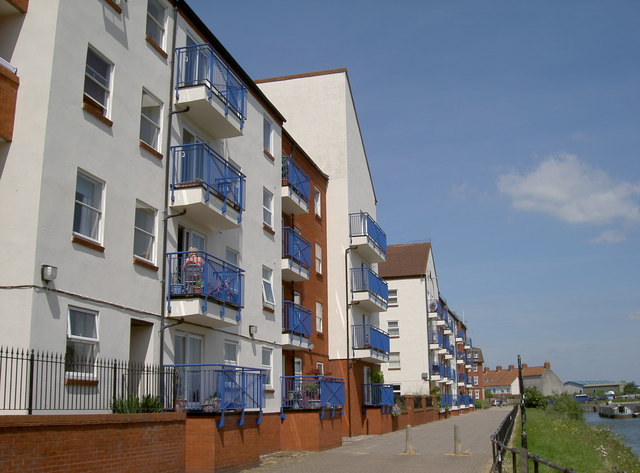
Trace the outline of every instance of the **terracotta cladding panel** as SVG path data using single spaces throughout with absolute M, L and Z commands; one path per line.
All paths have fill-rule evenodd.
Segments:
M 3 67 L 0 67 L 0 139 L 7 141 L 12 141 L 13 133 L 18 88 L 19 84 L 19 80 L 17 76 Z

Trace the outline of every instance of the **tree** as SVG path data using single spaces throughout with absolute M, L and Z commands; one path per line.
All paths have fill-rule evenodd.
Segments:
M 627 383 L 626 383 L 623 390 L 623 394 L 636 394 L 640 393 L 640 389 L 636 384 L 636 383 L 632 381 Z
M 544 408 L 548 405 L 546 399 L 542 393 L 538 391 L 536 387 L 527 387 L 524 392 L 525 408 Z

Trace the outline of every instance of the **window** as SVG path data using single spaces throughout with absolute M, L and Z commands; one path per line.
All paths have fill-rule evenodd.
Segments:
M 147 36 L 160 47 L 164 49 L 165 23 L 165 6 L 158 0 L 148 0 L 146 32 Z
M 323 308 L 322 303 L 318 302 L 316 302 L 316 311 L 315 315 L 316 323 L 316 332 L 320 332 L 319 333 L 323 332 Z
M 138 257 L 150 262 L 154 262 L 155 247 L 156 215 L 156 210 L 137 200 L 135 214 L 134 251 L 134 256 Z
M 98 341 L 97 313 L 82 309 L 73 308 L 69 307 L 67 338 L 65 360 L 65 371 L 74 373 L 93 374 Z
M 273 226 L 273 194 L 266 189 L 263 189 L 263 223 L 272 229 Z
M 263 373 L 264 375 L 263 380 L 263 384 L 267 386 L 272 386 L 272 375 L 271 366 L 272 350 L 268 348 L 262 348 L 262 367 L 265 371 Z
M 316 362 L 316 375 L 320 376 L 324 376 L 324 364 L 321 362 Z
M 478 371 L 478 367 L 477 365 L 473 365 L 473 371 L 476 372 Z
M 102 211 L 103 191 L 103 184 L 78 170 L 76 186 L 73 228 L 74 232 L 98 242 L 101 240 Z
M 474 397 L 477 399 L 479 399 L 480 395 L 480 391 L 478 390 L 474 390 Z
M 315 269 L 316 273 L 321 274 L 322 274 L 322 247 L 317 242 L 315 245 Z
M 390 352 L 389 355 L 389 369 L 399 369 L 401 368 L 400 363 L 400 353 L 398 352 Z
M 237 365 L 238 361 L 237 360 L 237 354 L 238 346 L 237 342 L 229 341 L 225 340 L 224 345 L 224 364 Z
M 108 110 L 110 94 L 110 88 L 112 68 L 112 64 L 105 59 L 89 47 L 87 51 L 87 55 L 85 72 L 84 95 L 90 99 L 92 103 L 102 111 L 102 115 L 106 117 L 108 114 Z
M 271 122 L 265 117 L 263 117 L 263 145 L 264 151 L 268 152 L 269 154 L 273 155 L 273 138 L 272 140 L 273 132 L 273 128 Z
M 140 135 L 140 140 L 156 150 L 160 150 L 160 126 L 162 109 L 162 105 L 160 101 L 147 92 L 143 90 L 142 97 L 141 112 Z
M 399 337 L 399 321 L 388 321 L 388 330 L 387 330 L 390 337 Z
M 270 268 L 264 267 L 262 269 L 263 302 L 266 306 L 271 308 L 275 308 L 275 300 L 274 296 L 272 278 L 273 272 Z
M 473 379 L 473 385 L 476 386 L 479 384 L 479 378 L 476 376 L 474 376 Z
M 316 216 L 321 217 L 321 194 L 319 189 L 314 187 L 314 211 Z
M 239 253 L 231 248 L 227 247 L 226 249 L 226 253 L 225 260 L 229 263 L 235 266 L 239 265 Z
M 389 289 L 388 292 L 388 306 L 397 306 L 398 304 L 398 290 L 396 289 Z

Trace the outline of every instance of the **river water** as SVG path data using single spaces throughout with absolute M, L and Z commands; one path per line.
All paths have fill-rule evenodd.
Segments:
M 584 419 L 587 424 L 594 425 L 607 425 L 615 433 L 621 435 L 623 443 L 632 449 L 637 456 L 640 457 L 640 418 L 618 419 L 606 418 L 600 417 L 596 412 L 584 412 Z

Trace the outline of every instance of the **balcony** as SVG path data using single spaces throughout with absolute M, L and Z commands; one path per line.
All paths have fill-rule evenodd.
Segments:
M 443 348 L 444 342 L 444 337 L 442 333 L 438 332 L 433 332 L 429 334 L 429 349 L 438 351 Z
M 454 404 L 453 394 L 442 394 L 441 397 L 441 406 L 440 406 L 443 411 L 447 407 L 451 410 Z
M 265 370 L 261 369 L 221 364 L 178 364 L 165 367 L 170 369 L 172 374 L 167 383 L 165 405 L 172 405 L 175 411 L 194 411 L 215 412 L 221 414 L 218 423 L 219 428 L 224 426 L 225 412 L 232 411 L 241 414 L 238 425 L 244 425 L 245 409 L 259 410 L 258 425 L 261 421 L 264 403 Z
M 285 410 L 317 409 L 320 410 L 320 417 L 324 418 L 327 410 L 331 411 L 330 417 L 334 417 L 337 409 L 339 409 L 339 415 L 343 415 L 343 410 L 345 403 L 345 391 L 344 380 L 339 378 L 320 376 L 285 376 L 281 378 L 282 388 L 281 419 L 286 419 Z
M 298 282 L 308 280 L 311 256 L 311 250 L 310 243 L 292 228 L 284 226 L 282 238 L 282 280 Z
M 353 357 L 365 361 L 375 363 L 389 362 L 390 341 L 388 333 L 376 327 L 366 324 L 352 325 L 352 339 Z
M 431 368 L 430 379 L 433 381 L 437 381 L 442 380 L 445 376 L 445 367 L 444 363 L 435 363 L 437 364 L 432 364 Z
M 311 310 L 290 301 L 283 301 L 283 320 L 282 349 L 296 350 L 311 349 L 310 337 L 311 333 Z
M 212 328 L 236 326 L 240 318 L 243 301 L 244 271 L 222 260 L 202 251 L 178 252 L 167 254 L 168 272 L 168 279 L 170 283 L 168 287 L 168 317 L 174 319 L 181 319 L 188 322 Z
M 239 228 L 244 204 L 245 176 L 234 166 L 225 160 L 204 142 L 172 147 L 172 165 L 171 208 L 177 210 L 187 210 L 186 218 L 194 221 L 212 230 L 225 230 Z
M 391 384 L 371 383 L 373 384 L 363 384 L 363 403 L 365 407 L 381 407 L 382 413 L 391 412 L 394 402 L 393 388 Z
M 469 350 L 471 349 L 473 345 L 472 344 L 472 339 L 469 337 L 468 336 L 465 340 L 464 345 L 464 349 Z
M 368 213 L 364 212 L 350 214 L 350 246 L 355 249 L 363 258 L 372 263 L 379 263 L 385 261 L 387 248 L 386 235 L 377 223 L 371 217 Z
M 439 314 L 441 310 L 439 301 L 435 299 L 431 298 L 430 298 L 427 303 L 428 307 L 428 319 L 430 319 L 435 320 L 439 318 Z
M 368 267 L 351 268 L 351 285 L 352 303 L 359 304 L 363 310 L 371 312 L 387 311 L 388 295 L 388 290 L 387 283 Z
M 0 0 L 0 17 L 7 15 L 14 15 L 27 13 L 29 0 Z
M 247 91 L 246 87 L 242 82 L 220 58 L 209 44 L 199 44 L 176 49 L 176 83 L 175 88 L 176 100 L 175 104 L 177 108 L 185 113 L 189 118 L 203 127 L 217 139 L 236 137 L 241 135 L 246 117 L 246 101 Z
M 465 341 L 466 337 L 466 332 L 464 329 L 460 329 L 456 331 L 456 336 L 455 338 L 456 342 L 461 343 Z
M 309 212 L 310 190 L 310 179 L 294 161 L 291 156 L 282 156 L 282 186 L 281 190 L 282 204 L 282 211 L 287 214 L 301 215 Z
M 446 377 L 448 378 L 446 381 L 447 384 L 452 384 L 455 382 L 456 378 L 456 370 L 454 369 L 449 368 L 449 375 Z
M 18 87 L 19 87 L 19 79 L 17 75 L 17 69 L 0 57 L 0 116 L 3 118 L 0 121 L 0 142 L 10 142 L 13 138 L 13 134 Z M 3 0 L 0 0 L 1 5 Z

